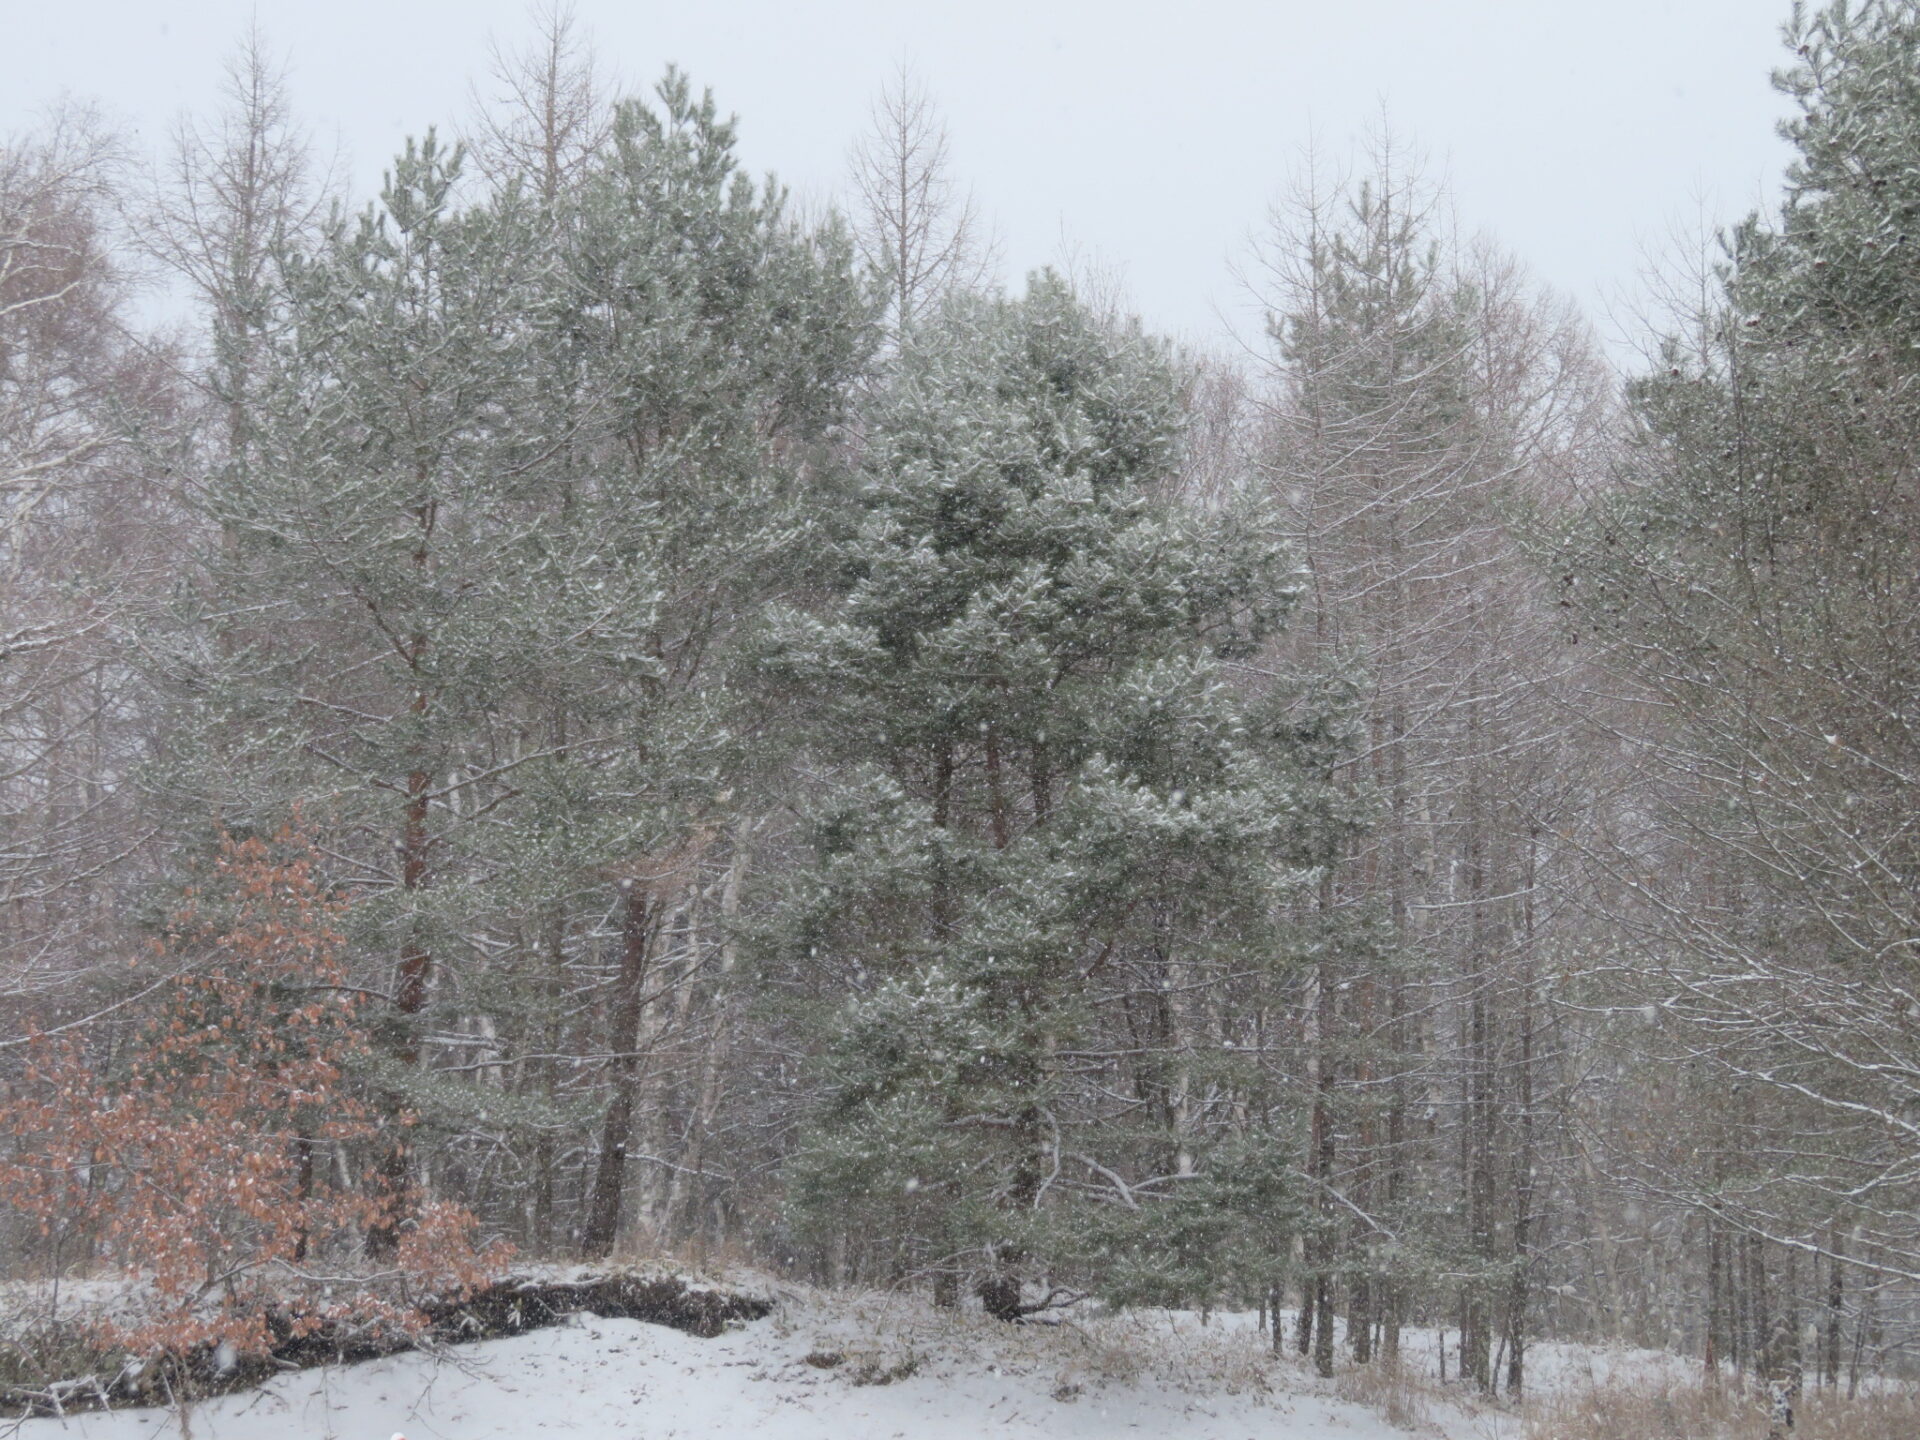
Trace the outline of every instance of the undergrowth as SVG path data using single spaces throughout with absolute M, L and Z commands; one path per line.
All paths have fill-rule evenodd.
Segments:
M 1759 1440 L 1770 1431 L 1768 1396 L 1754 1387 L 1733 1382 L 1716 1384 L 1697 1377 L 1689 1379 L 1642 1378 L 1541 1396 L 1526 1406 L 1524 1433 L 1528 1440 Z M 1794 1404 L 1793 1440 L 1911 1440 L 1920 1435 L 1920 1390 L 1873 1389 L 1851 1399 L 1825 1390 L 1808 1390 Z

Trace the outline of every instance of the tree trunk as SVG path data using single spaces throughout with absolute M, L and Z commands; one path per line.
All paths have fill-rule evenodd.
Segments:
M 708 1142 L 724 1090 L 723 1078 L 731 1058 L 731 1035 L 727 1012 L 731 1001 L 731 979 L 737 963 L 741 885 L 746 866 L 745 825 L 736 826 L 721 898 L 720 917 L 721 926 L 719 971 L 709 1003 L 714 1017 L 714 1029 L 704 1049 L 683 1170 L 676 1173 L 676 1190 L 683 1183 L 688 1190 L 704 1196 L 707 1189 L 705 1170 Z M 689 1213 L 700 1213 L 708 1207 L 689 1203 Z M 726 1238 L 717 1233 L 713 1237 L 717 1244 Z
M 1316 1072 L 1310 1162 L 1315 1185 L 1314 1232 L 1310 1241 L 1310 1276 L 1303 1299 L 1302 1334 L 1308 1333 L 1305 1312 L 1312 1311 L 1313 1356 L 1320 1375 L 1331 1376 L 1333 1364 L 1333 1269 L 1336 1259 L 1336 1224 L 1330 1196 L 1336 1159 L 1336 1140 L 1333 1111 L 1336 1070 L 1330 1050 L 1336 1015 L 1336 993 L 1326 961 L 1321 963 L 1311 1012 L 1314 1017 L 1313 1061 Z M 1331 910 L 1331 871 L 1322 884 L 1322 908 Z
M 419 1020 L 428 1002 L 432 965 L 418 917 L 410 915 L 397 969 L 395 1058 L 407 1069 L 417 1069 L 423 1060 Z M 397 1248 L 399 1232 L 407 1217 L 411 1187 L 411 1158 L 403 1130 L 393 1125 L 378 1170 L 384 1191 L 382 1216 L 369 1227 L 365 1248 L 374 1258 L 390 1258 Z M 399 850 L 402 887 L 409 897 L 416 897 L 426 884 L 430 775 L 424 767 L 409 771 Z M 417 669 L 423 659 L 428 639 L 418 634 L 411 641 L 410 663 Z M 424 689 L 418 689 L 411 707 L 416 718 L 426 714 L 429 700 Z M 395 1110 L 404 1108 L 404 1098 L 395 1096 Z M 424 566 L 424 553 L 415 557 Z
M 1315 1278 L 1315 1316 L 1314 1357 L 1316 1372 L 1324 1378 L 1331 1378 L 1334 1368 L 1334 1307 L 1333 1276 L 1324 1268 Z
M 1300 1305 L 1295 1324 L 1295 1351 L 1302 1356 L 1309 1354 L 1312 1348 L 1314 1333 L 1315 1299 L 1314 1278 L 1311 1273 L 1303 1272 L 1301 1287 Z M 1276 1324 L 1276 1342 L 1280 1332 Z
M 605 1118 L 581 1250 L 588 1258 L 604 1258 L 612 1252 L 618 1237 L 626 1186 L 628 1150 L 631 1143 L 641 1061 L 639 1049 L 646 997 L 645 988 L 659 908 L 645 884 L 627 881 L 620 968 L 616 986 L 611 1034 L 613 1091 Z
M 1830 1236 L 1830 1254 L 1828 1262 L 1827 1319 L 1822 1365 L 1822 1384 L 1830 1391 L 1838 1388 L 1844 1325 L 1844 1279 L 1841 1256 L 1841 1241 L 1837 1228 Z
M 1538 879 L 1534 852 L 1538 834 L 1529 834 L 1525 865 L 1519 1026 L 1520 1044 L 1518 1084 L 1520 1142 L 1515 1164 L 1513 1250 L 1505 1340 L 1507 1359 L 1506 1390 L 1510 1398 L 1523 1394 L 1532 1255 L 1535 1246 L 1534 1213 L 1536 1151 L 1533 1060 L 1534 1044 L 1534 887 Z
M 1709 1384 L 1717 1380 L 1722 1351 L 1726 1302 L 1723 1272 L 1723 1237 L 1717 1220 L 1709 1211 L 1705 1221 L 1707 1260 L 1707 1286 L 1703 1352 L 1703 1367 Z

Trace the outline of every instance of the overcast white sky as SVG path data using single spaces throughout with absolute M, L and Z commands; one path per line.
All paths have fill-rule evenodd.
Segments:
M 1773 127 L 1786 108 L 1768 85 L 1788 0 L 1188 0 L 1186 4 L 1013 0 L 942 4 L 873 0 L 578 0 L 576 11 L 612 71 L 645 84 L 675 61 L 742 119 L 741 155 L 811 197 L 836 193 L 874 93 L 903 56 L 918 70 L 948 119 L 956 168 L 1000 233 L 1010 277 L 1074 251 L 1119 269 L 1148 323 L 1202 341 L 1246 317 L 1232 271 L 1312 133 L 1324 154 L 1343 154 L 1385 110 L 1449 180 L 1462 226 L 1494 235 L 1545 280 L 1585 304 L 1601 326 L 1673 225 L 1734 218 L 1770 193 L 1787 154 Z M 174 114 L 210 105 L 222 59 L 255 14 L 271 45 L 288 59 L 295 103 L 322 143 L 340 147 L 358 201 L 406 135 L 465 116 L 469 81 L 484 74 L 489 40 L 524 41 L 530 29 L 523 0 L 0 0 L 0 134 L 20 131 L 62 94 L 97 101 L 146 145 L 158 144 Z

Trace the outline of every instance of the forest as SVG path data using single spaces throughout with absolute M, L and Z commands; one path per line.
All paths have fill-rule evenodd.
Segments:
M 1042 270 L 1008 286 L 927 88 L 904 68 L 880 89 L 837 207 L 799 205 L 736 158 L 737 120 L 684 72 L 621 94 L 564 10 L 500 53 L 487 103 L 406 145 L 376 196 L 340 193 L 316 159 L 269 39 L 252 35 L 154 171 L 78 106 L 0 148 L 0 1281 L 36 1288 L 134 1276 L 109 1336 L 138 1353 L 263 1348 L 316 1325 L 408 1326 L 420 1303 L 534 1261 L 730 1263 L 1029 1322 L 1085 1304 L 1245 1312 L 1319 1373 L 1396 1363 L 1405 1333 L 1435 1331 L 1450 1384 L 1518 1397 L 1543 1341 L 1613 1341 L 1679 1353 L 1709 1377 L 1850 1396 L 1920 1371 L 1920 252 L 1920 0 L 1858 0 L 1794 12 L 1775 83 L 1793 103 L 1782 204 L 1721 234 L 1624 373 L 1579 310 L 1454 219 L 1452 200 L 1388 137 L 1288 189 L 1245 265 L 1264 331 L 1248 350 L 1209 352 L 1150 334 L 1110 276 Z

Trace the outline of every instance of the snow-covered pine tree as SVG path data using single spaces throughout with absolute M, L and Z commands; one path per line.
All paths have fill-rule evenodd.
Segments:
M 354 904 L 352 950 L 370 988 L 389 996 L 381 1084 L 441 1146 L 436 1172 L 460 1182 L 459 1151 L 516 1147 L 539 1174 L 514 1206 L 546 1239 L 570 1207 L 583 1244 L 604 1251 L 620 1222 L 649 968 L 727 794 L 734 747 L 713 659 L 735 615 L 751 610 L 806 534 L 809 478 L 872 336 L 872 308 L 837 229 L 805 230 L 785 218 L 781 193 L 738 174 L 731 123 L 671 74 L 654 106 L 622 105 L 612 144 L 557 196 L 509 180 L 481 201 L 462 201 L 458 159 L 429 138 L 400 157 L 380 204 L 285 259 L 278 317 L 253 374 L 249 441 L 199 492 L 211 537 L 175 628 L 149 637 L 174 706 L 160 779 L 185 817 L 259 834 L 298 805 Z M 550 1155 L 570 1131 L 593 1162 L 573 1193 L 554 1194 Z
M 687 987 L 722 943 L 717 931 L 685 919 L 708 871 L 727 858 L 727 835 L 758 803 L 740 773 L 751 760 L 733 723 L 725 653 L 740 622 L 806 558 L 811 535 L 830 512 L 821 475 L 839 468 L 834 444 L 847 396 L 877 337 L 874 303 L 854 273 L 852 243 L 834 221 L 807 228 L 789 217 L 776 184 L 753 185 L 737 168 L 734 123 L 676 72 L 668 72 L 654 103 L 617 106 L 610 143 L 555 207 L 556 303 L 538 354 L 542 489 L 558 542 L 548 561 L 572 600 L 556 606 L 552 586 L 531 585 L 525 596 L 545 649 L 520 711 L 546 753 L 520 774 L 522 832 L 489 831 L 502 845 L 494 875 L 514 870 L 530 884 L 496 886 L 497 931 L 543 980 L 503 1004 L 543 1018 L 528 1047 L 557 1055 L 562 1000 L 586 982 L 607 992 L 606 1028 L 589 1047 L 610 1056 L 603 1073 L 595 1163 L 578 1224 L 583 1248 L 604 1254 L 624 1224 L 629 1151 L 642 1126 L 655 1146 L 666 1144 L 664 1102 L 643 1096 L 642 1050 L 658 1047 L 662 1010 L 647 998 L 670 980 L 685 1024 Z M 573 1091 L 582 1078 L 570 1067 L 549 1079 Z M 536 1186 L 546 1194 L 554 1179 L 543 1164 Z
M 780 906 L 775 951 L 824 1043 L 819 1110 L 790 1174 L 802 1228 L 876 1270 L 929 1272 L 946 1294 L 968 1273 L 995 1314 L 1019 1313 L 1022 1281 L 1050 1278 L 1137 1293 L 1213 1293 L 1228 1239 L 1265 1241 L 1271 1264 L 1291 1237 L 1284 1206 L 1264 1181 L 1233 1186 L 1228 1166 L 1271 1178 L 1279 1139 L 1249 1118 L 1234 1036 L 1260 1012 L 1265 985 L 1294 958 L 1277 916 L 1348 824 L 1307 754 L 1326 717 L 1262 693 L 1241 666 L 1288 610 L 1293 578 L 1258 509 L 1186 509 L 1166 497 L 1181 438 L 1181 374 L 1162 343 L 1094 316 L 1056 275 L 1040 273 L 1020 300 L 958 295 L 911 333 L 868 426 L 859 525 L 842 543 L 828 604 L 776 614 L 763 666 L 779 681 L 825 775 L 805 828 L 809 849 Z M 1237 1227 L 1204 1224 L 1189 1202 L 1204 1188 L 1259 1204 Z
M 368 985 L 391 999 L 382 1021 L 383 1089 L 399 1108 L 445 1118 L 420 1078 L 432 1004 L 450 957 L 465 952 L 467 817 L 485 814 L 511 794 L 513 762 L 525 759 L 503 711 L 551 648 L 530 595 L 556 542 L 552 515 L 537 484 L 541 440 L 531 425 L 535 350 L 550 297 L 528 205 L 462 205 L 456 195 L 461 159 L 430 136 L 397 159 L 379 203 L 357 217 L 336 217 L 310 249 L 282 252 L 271 336 L 255 348 L 244 425 L 250 443 L 232 448 L 198 494 L 209 533 L 198 584 L 184 595 L 179 626 L 156 640 L 173 709 L 166 766 L 156 772 L 188 819 L 252 834 L 272 833 L 298 805 L 337 870 L 330 879 L 356 895 L 352 939 Z M 648 575 L 629 579 L 631 606 L 643 612 L 653 588 Z M 407 1167 L 398 1133 L 388 1160 L 397 1192 Z

